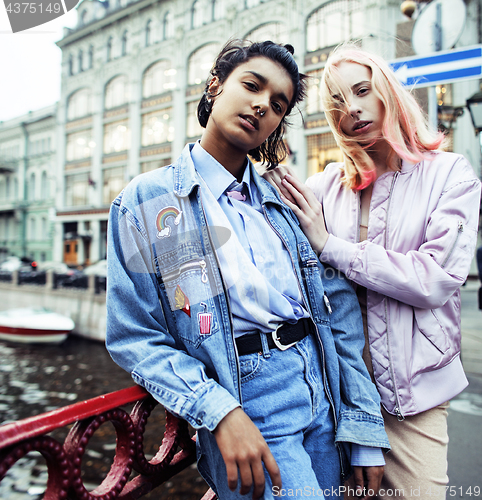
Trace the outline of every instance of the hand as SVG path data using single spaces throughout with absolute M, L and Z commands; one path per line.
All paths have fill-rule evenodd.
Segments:
M 384 466 L 363 467 L 359 466 L 354 466 L 354 478 L 356 494 L 362 500 L 367 500 L 373 498 L 375 498 L 380 488 L 381 482 L 384 472 Z M 364 491 L 365 477 L 368 483 L 366 488 Z M 373 495 L 368 495 L 368 492 L 373 492 Z M 366 496 L 362 494 L 366 492 Z
M 271 185 L 277 189 L 280 195 L 284 196 L 293 203 L 295 202 L 290 193 L 282 184 L 282 179 L 287 175 L 295 177 L 293 169 L 287 166 L 283 165 L 279 165 L 274 169 L 270 170 L 266 170 L 261 174 L 264 179 L 268 181 Z
M 282 188 L 289 193 L 289 198 L 281 192 L 281 198 L 293 211 L 298 218 L 302 228 L 316 254 L 320 255 L 328 239 L 329 235 L 326 229 L 322 206 L 313 193 L 308 187 L 296 178 L 288 174 L 286 174 L 281 181 Z
M 247 494 L 253 485 L 253 500 L 261 498 L 265 489 L 265 479 L 263 467 L 263 463 L 270 476 L 273 486 L 281 489 L 281 475 L 277 464 L 267 444 L 259 430 L 241 408 L 236 408 L 225 416 L 216 427 L 213 433 L 226 466 L 228 487 L 235 492 L 238 482 L 238 468 L 241 485 L 239 493 L 243 495 Z

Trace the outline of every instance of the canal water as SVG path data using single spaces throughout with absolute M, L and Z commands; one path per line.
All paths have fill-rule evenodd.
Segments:
M 0 423 L 2 424 L 29 417 L 134 385 L 131 377 L 113 362 L 102 343 L 71 335 L 66 341 L 59 345 L 24 345 L 0 341 Z M 41 500 L 47 480 L 47 466 L 39 453 L 32 453 L 17 462 L 0 484 L 0 500 Z M 99 485 L 110 468 L 115 446 L 115 434 L 112 425 L 108 423 L 101 426 L 90 441 L 84 457 L 82 467 L 84 484 L 89 491 Z M 146 499 L 199 500 L 209 488 L 197 472 L 196 465 L 192 466 L 144 497 Z M 149 418 L 146 433 L 145 456 L 153 456 L 160 444 L 164 431 L 164 410 L 158 405 Z M 62 444 L 68 429 L 63 429 L 53 436 Z

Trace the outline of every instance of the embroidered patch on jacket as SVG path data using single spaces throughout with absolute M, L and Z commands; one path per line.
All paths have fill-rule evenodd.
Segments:
M 169 218 L 174 218 L 174 225 L 179 225 L 183 213 L 174 207 L 170 206 L 161 210 L 157 215 L 156 220 L 156 224 L 158 232 L 156 237 L 160 239 L 170 236 L 172 230 L 172 226 L 167 223 Z
M 200 334 L 205 335 L 211 334 L 212 313 L 207 312 L 207 306 L 205 303 L 201 303 L 201 307 L 202 305 L 205 311 L 198 313 L 198 319 L 200 331 Z
M 186 313 L 190 318 L 191 316 L 191 312 L 190 303 L 188 298 L 184 293 L 178 284 L 175 291 L 175 309 L 177 310 L 181 310 Z

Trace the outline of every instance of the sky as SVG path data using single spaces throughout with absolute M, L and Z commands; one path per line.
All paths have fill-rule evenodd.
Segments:
M 76 24 L 76 9 L 72 10 L 63 16 L 41 25 L 21 32 L 12 33 L 4 2 L 0 1 L 0 121 L 4 121 L 43 107 L 48 106 L 59 100 L 60 96 L 61 50 L 54 43 L 63 37 L 63 26 L 72 27 Z

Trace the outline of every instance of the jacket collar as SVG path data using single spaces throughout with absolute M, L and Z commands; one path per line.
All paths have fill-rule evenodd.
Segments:
M 200 184 L 197 176 L 195 167 L 191 157 L 191 151 L 194 146 L 194 142 L 185 146 L 180 156 L 173 164 L 174 172 L 174 193 L 180 197 L 188 197 L 194 188 Z M 257 173 L 251 161 L 248 161 L 248 168 L 250 168 L 250 176 L 261 196 L 261 203 L 264 204 L 268 202 L 274 203 L 279 205 L 283 204 L 276 190 L 263 178 Z

